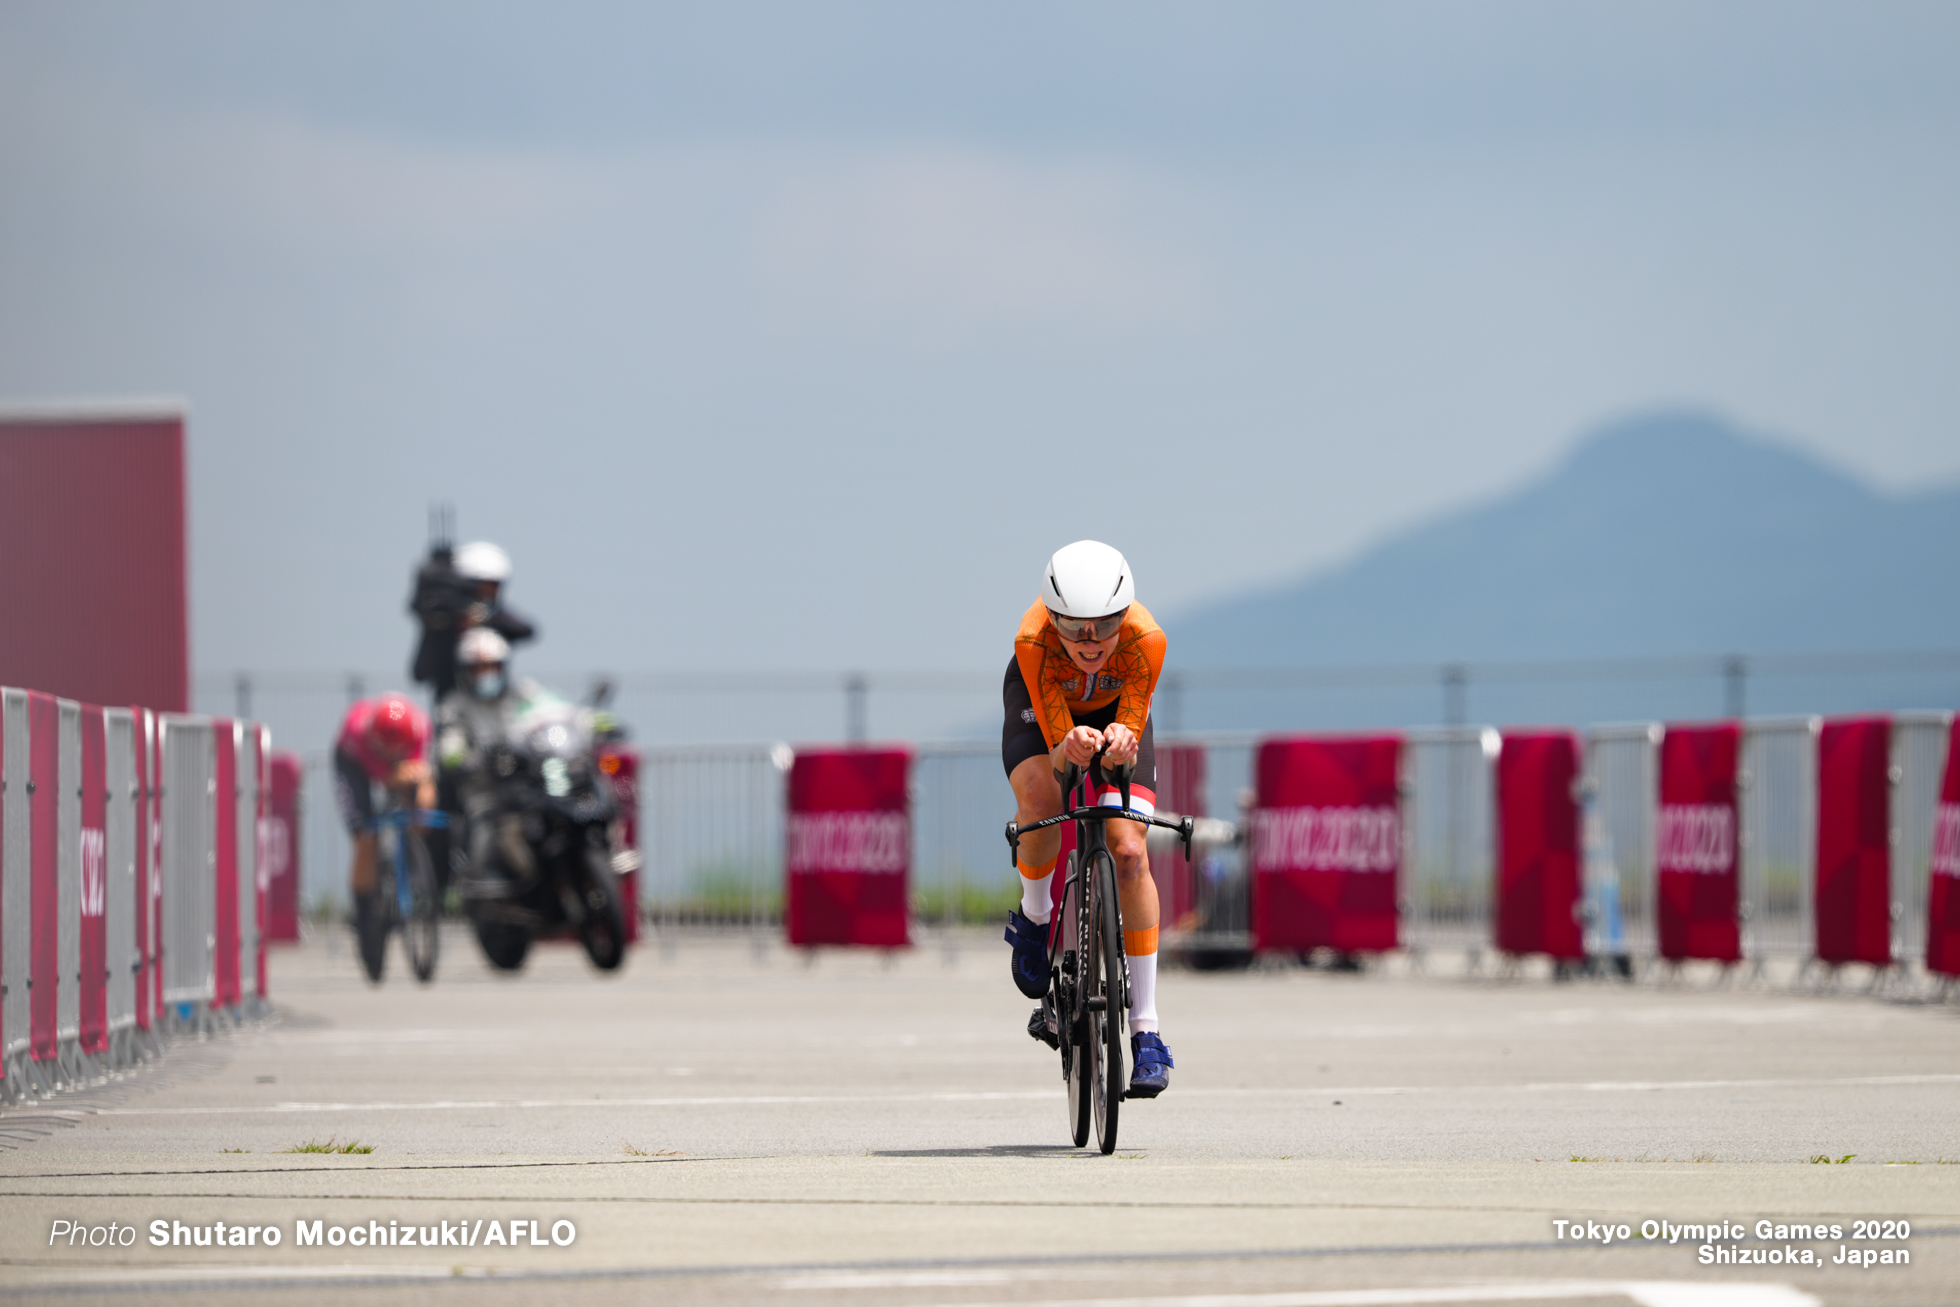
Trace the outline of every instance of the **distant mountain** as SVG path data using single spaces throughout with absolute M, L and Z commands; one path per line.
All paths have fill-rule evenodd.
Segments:
M 1588 436 L 1550 475 L 1511 494 L 1405 531 L 1342 565 L 1284 586 L 1205 605 L 1166 620 L 1175 665 L 1194 669 L 1814 651 L 1960 649 L 1960 488 L 1905 495 L 1885 494 L 1800 452 L 1706 415 L 1669 412 L 1616 424 Z M 1913 687 L 1922 698 L 1955 678 Z M 1417 716 L 1437 715 L 1426 699 Z

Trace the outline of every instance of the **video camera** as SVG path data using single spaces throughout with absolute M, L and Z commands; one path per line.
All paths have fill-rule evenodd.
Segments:
M 452 509 L 445 505 L 431 508 L 429 550 L 427 559 L 417 568 L 410 608 L 427 631 L 460 631 L 463 617 L 472 607 L 480 604 L 475 583 L 458 574 L 454 565 Z

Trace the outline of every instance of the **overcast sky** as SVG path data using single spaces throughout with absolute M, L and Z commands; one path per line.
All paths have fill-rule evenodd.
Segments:
M 400 667 L 410 639 L 402 605 L 430 499 L 455 501 L 464 535 L 499 539 L 518 559 L 512 598 L 546 627 L 534 667 L 664 669 L 998 668 L 1051 549 L 1093 535 L 1130 553 L 1144 602 L 1163 610 L 1327 564 L 1410 521 L 1517 484 L 1600 421 L 1663 404 L 1711 407 L 1893 486 L 1953 480 L 1960 455 L 1960 5 L 1761 3 L 822 4 L 0 3 L 0 400 L 149 393 L 188 398 L 192 432 L 195 660 L 200 671 Z

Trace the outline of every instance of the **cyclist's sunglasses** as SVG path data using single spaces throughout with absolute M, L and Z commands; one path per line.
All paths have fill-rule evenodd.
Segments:
M 1127 608 L 1121 612 L 1097 619 L 1083 619 L 1066 616 L 1050 611 L 1051 619 L 1059 635 L 1065 640 L 1076 643 L 1107 640 L 1120 630 L 1127 613 Z

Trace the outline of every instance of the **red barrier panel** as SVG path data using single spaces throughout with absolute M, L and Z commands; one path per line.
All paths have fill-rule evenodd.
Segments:
M 1890 963 L 1890 720 L 1882 717 L 1825 721 L 1818 744 L 1818 819 L 1814 900 L 1816 958 L 1829 963 L 1862 962 L 1883 966 Z
M 161 747 L 159 723 L 153 710 L 134 709 L 142 725 L 139 747 L 142 787 L 142 801 L 138 825 L 139 839 L 144 852 L 139 877 L 139 921 L 144 932 L 137 1006 L 139 1024 L 148 1029 L 153 1018 L 162 1012 L 162 840 L 160 763 Z
M 269 800 L 270 756 L 270 730 L 261 723 L 247 727 L 256 734 L 253 756 L 256 762 L 254 819 L 252 828 L 254 845 L 253 960 L 254 993 L 262 1000 L 267 996 L 267 927 L 269 916 L 269 872 L 264 846 Z
M 5 1017 L 4 986 L 0 986 L 0 1086 L 4 1085 L 8 1040 Z M 4 793 L 7 784 L 16 783 L 19 779 L 7 775 L 5 765 L 5 708 L 0 705 L 0 794 Z M 5 872 L 5 851 L 6 803 L 0 797 L 0 888 L 8 881 Z M 4 976 L 5 936 L 4 926 L 0 924 L 0 976 Z M 4 898 L 4 890 L 0 890 L 0 899 Z M 4 916 L 0 914 L 0 923 L 4 923 Z
M 1741 959 L 1737 777 L 1742 727 L 1736 722 L 1667 727 L 1660 746 L 1659 807 L 1656 832 L 1657 928 L 1660 955 L 1671 960 L 1707 959 L 1731 962 Z
M 237 834 L 237 761 L 234 722 L 220 718 L 212 721 L 214 768 L 214 860 L 215 888 L 213 938 L 213 1006 L 235 1007 L 241 1000 L 240 949 L 240 917 Z
M 1497 874 L 1494 939 L 1497 948 L 1511 954 L 1544 953 L 1557 959 L 1575 960 L 1583 958 L 1583 933 L 1575 911 L 1581 899 L 1581 820 L 1574 785 L 1578 776 L 1580 752 L 1577 738 L 1567 732 L 1508 732 L 1503 735 L 1497 763 Z
M 910 841 L 908 778 L 911 756 L 908 750 L 859 748 L 797 751 L 788 777 L 785 928 L 791 945 L 849 944 L 891 947 L 909 944 L 908 892 Z
M 279 942 L 293 942 L 299 940 L 299 866 L 302 763 L 298 753 L 270 749 L 267 760 L 266 813 L 261 828 L 262 864 L 267 885 L 266 939 Z
M 58 1056 L 59 904 L 57 849 L 58 811 L 58 707 L 54 696 L 39 692 L 28 692 L 30 770 L 29 774 L 30 902 L 29 1026 L 30 1054 L 34 1060 L 53 1060 Z
M 120 416 L 79 414 L 0 417 L 0 556 L 8 564 L 0 569 L 0 682 L 96 702 L 142 701 L 157 709 L 189 711 L 184 422 L 181 412 Z
M 80 712 L 81 776 L 79 856 L 79 1045 L 83 1052 L 95 1053 L 107 1051 L 107 960 L 106 919 L 108 874 L 106 832 L 108 800 L 106 770 L 106 724 L 102 708 L 84 705 Z
M 626 923 L 627 943 L 634 943 L 640 939 L 640 916 L 637 903 L 637 885 L 640 865 L 639 850 L 639 775 L 641 756 L 635 748 L 613 741 L 602 744 L 597 752 L 601 772 L 608 778 L 619 812 L 619 852 L 629 852 L 628 867 L 618 877 Z
M 135 1021 L 139 1028 L 149 1030 L 152 1016 L 151 975 L 152 970 L 151 901 L 152 836 L 149 819 L 152 766 L 152 721 L 147 710 L 132 706 L 132 734 L 134 749 L 133 783 L 135 788 L 133 925 L 135 988 Z
M 1158 745 L 1156 752 L 1158 811 L 1181 815 L 1206 816 L 1207 749 L 1201 745 Z M 1161 921 L 1173 929 L 1190 929 L 1198 924 L 1192 916 L 1195 900 L 1193 869 L 1178 844 L 1150 855 L 1151 870 L 1158 887 Z
M 1350 952 L 1392 950 L 1398 943 L 1397 897 L 1402 840 L 1398 774 L 1402 740 L 1397 735 L 1380 737 L 1267 740 L 1260 745 L 1255 764 L 1257 804 L 1251 819 L 1251 930 L 1255 949 L 1299 951 L 1324 946 Z
M 1926 964 L 1929 970 L 1951 976 L 1960 976 L 1960 715 L 1951 724 L 1942 790 L 1936 811 L 1929 872 Z

